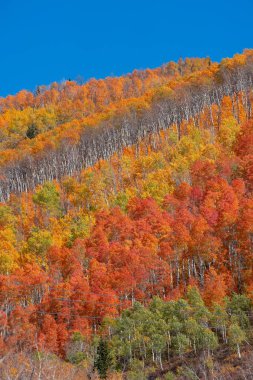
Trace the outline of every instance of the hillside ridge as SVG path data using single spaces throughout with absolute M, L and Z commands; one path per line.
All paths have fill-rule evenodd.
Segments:
M 184 120 L 188 122 L 192 119 L 196 123 L 199 114 L 207 108 L 210 110 L 210 125 L 214 124 L 212 112 L 212 105 L 220 106 L 223 96 L 229 96 L 237 98 L 240 92 L 244 94 L 248 117 L 251 115 L 251 105 L 249 99 L 249 92 L 253 85 L 253 62 L 252 55 L 249 50 L 246 56 L 236 56 L 227 65 L 221 64 L 213 75 L 212 69 L 206 72 L 201 72 L 196 76 L 175 88 L 172 93 L 159 94 L 159 89 L 146 104 L 134 105 L 126 108 L 122 115 L 115 113 L 115 115 L 106 114 L 92 126 L 86 125 L 78 134 L 78 140 L 73 142 L 63 139 L 56 149 L 47 149 L 45 154 L 31 155 L 11 164 L 11 161 L 2 169 L 0 187 L 0 201 L 7 200 L 12 192 L 18 192 L 27 191 L 49 180 L 59 180 L 64 176 L 80 172 L 83 168 L 91 166 L 100 160 L 110 158 L 114 152 L 120 152 L 126 147 L 137 144 L 145 137 L 169 128 L 173 125 L 177 126 L 179 140 L 181 136 L 180 126 Z

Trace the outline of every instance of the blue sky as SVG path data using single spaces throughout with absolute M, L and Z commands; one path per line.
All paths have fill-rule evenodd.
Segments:
M 111 75 L 120 75 L 138 69 L 158 66 L 170 60 L 177 60 L 181 57 L 209 56 L 214 60 L 219 60 L 247 48 L 253 48 L 253 29 L 252 24 L 253 0 L 187 0 L 85 0 L 0 0 L 0 97 L 15 93 L 22 89 L 34 90 L 35 86 L 65 79 L 75 79 L 79 74 L 86 80 L 92 77 L 101 78 Z

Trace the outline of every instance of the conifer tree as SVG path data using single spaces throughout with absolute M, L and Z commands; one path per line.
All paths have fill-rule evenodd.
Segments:
M 95 367 L 98 371 L 99 375 L 101 379 L 106 379 L 108 370 L 109 369 L 111 364 L 111 360 L 109 350 L 107 341 L 101 338 L 97 349 L 97 357 L 95 363 Z

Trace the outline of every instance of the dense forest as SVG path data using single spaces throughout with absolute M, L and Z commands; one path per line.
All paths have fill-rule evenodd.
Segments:
M 152 70 L 135 71 L 129 75 L 84 83 L 80 80 L 37 87 L 34 93 L 26 91 L 0 99 L 0 379 L 126 379 L 205 380 L 253 379 L 253 112 L 253 49 L 241 54 L 214 64 L 210 59 L 189 59 L 172 62 Z

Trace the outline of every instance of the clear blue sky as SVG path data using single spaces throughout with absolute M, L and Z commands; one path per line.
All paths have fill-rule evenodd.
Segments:
M 12 94 L 24 88 L 32 90 L 38 85 L 70 78 L 74 79 L 80 74 L 85 80 L 94 77 L 99 78 L 111 75 L 120 75 L 131 71 L 136 68 L 152 68 L 170 60 L 177 60 L 181 57 L 209 56 L 214 60 L 240 52 L 245 48 L 253 48 L 253 0 L 102 0 L 0 0 L 0 96 Z

